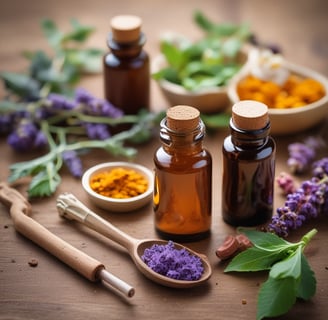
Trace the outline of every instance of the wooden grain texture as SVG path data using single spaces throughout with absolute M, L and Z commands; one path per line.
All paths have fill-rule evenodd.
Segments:
M 56 194 L 51 198 L 33 201 L 32 217 L 46 228 L 72 245 L 105 264 L 107 269 L 136 288 L 136 295 L 131 300 L 117 295 L 98 284 L 90 282 L 33 243 L 16 232 L 7 210 L 0 204 L 0 319 L 82 319 L 169 319 L 231 319 L 242 320 L 255 319 L 257 295 L 260 285 L 266 278 L 266 273 L 242 274 L 223 274 L 226 263 L 220 263 L 215 256 L 215 249 L 233 229 L 222 221 L 220 210 L 221 178 L 221 148 L 223 138 L 229 133 L 226 129 L 207 136 L 206 145 L 213 157 L 213 215 L 212 234 L 209 239 L 189 244 L 191 249 L 207 254 L 213 269 L 213 275 L 206 285 L 188 290 L 180 290 L 162 287 L 145 278 L 137 269 L 125 249 L 96 233 L 76 223 L 64 220 L 58 216 L 55 203 L 56 198 L 60 193 L 73 190 L 75 195 L 93 210 L 125 232 L 136 238 L 153 238 L 157 236 L 154 231 L 153 214 L 151 205 L 134 212 L 123 214 L 110 213 L 96 208 L 88 201 L 79 181 L 75 180 L 63 171 L 63 181 Z M 75 17 L 82 23 L 95 26 L 97 31 L 90 40 L 90 44 L 106 49 L 106 37 L 109 30 L 109 20 L 114 14 L 129 13 L 140 15 L 144 21 L 143 29 L 147 36 L 146 48 L 152 57 L 159 53 L 158 42 L 161 33 L 165 31 L 176 31 L 196 39 L 202 34 L 191 20 L 194 9 L 200 9 L 215 21 L 249 22 L 256 34 L 264 41 L 280 44 L 289 60 L 311 68 L 328 76 L 328 44 L 327 40 L 328 20 L 327 1 L 287 0 L 264 1 L 258 0 L 243 1 L 203 0 L 160 1 L 142 0 L 135 1 L 37 0 L 12 0 L 0 2 L 0 70 L 21 71 L 28 65 L 20 55 L 23 50 L 48 49 L 39 27 L 40 19 L 47 17 L 54 19 L 60 27 L 68 29 L 70 18 Z M 278 319 L 285 320 L 307 319 L 318 320 L 325 319 L 328 312 L 328 227 L 327 218 L 321 218 L 308 224 L 291 235 L 290 240 L 295 241 L 315 226 L 319 231 L 305 252 L 317 278 L 317 293 L 309 303 L 297 302 L 291 311 Z M 10 163 L 29 159 L 33 154 L 17 155 L 8 147 L 4 138 L 0 138 L 0 181 L 6 180 Z M 302 139 L 311 134 L 319 132 L 321 128 L 316 128 L 311 131 L 292 136 L 277 138 L 277 173 L 286 170 L 287 144 Z M 158 146 L 158 139 L 142 146 L 135 161 L 153 169 L 152 155 Z M 103 94 L 102 75 L 86 77 L 81 84 L 99 97 Z M 167 103 L 153 81 L 152 86 L 152 109 L 157 110 L 168 108 Z M 83 159 L 85 168 L 103 161 L 115 159 L 97 150 Z M 275 207 L 282 206 L 284 199 L 277 191 L 275 197 Z M 31 267 L 28 263 L 33 257 L 39 261 L 37 267 Z M 25 196 L 26 184 L 18 188 Z M 3 88 L 0 93 L 3 98 Z

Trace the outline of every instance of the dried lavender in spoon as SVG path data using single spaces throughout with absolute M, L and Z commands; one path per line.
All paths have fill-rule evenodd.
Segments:
M 200 258 L 190 253 L 185 249 L 176 249 L 173 242 L 169 241 L 166 245 L 153 244 L 150 248 L 145 249 L 144 253 L 141 258 L 152 270 L 160 274 L 176 280 L 183 280 L 192 281 L 199 280 L 204 272 L 204 268 L 202 262 Z

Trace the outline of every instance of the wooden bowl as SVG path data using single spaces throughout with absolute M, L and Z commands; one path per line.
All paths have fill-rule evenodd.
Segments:
M 188 105 L 196 108 L 203 113 L 215 113 L 223 111 L 230 106 L 230 100 L 228 94 L 228 86 L 215 87 L 203 89 L 196 91 L 189 91 L 182 86 L 162 79 L 157 82 L 164 96 L 169 103 L 170 107 L 178 105 Z M 158 72 L 160 70 L 166 65 L 166 59 L 162 54 L 153 59 L 152 66 L 152 73 Z M 241 51 L 239 59 L 241 63 L 245 64 L 248 58 L 247 50 Z
M 326 94 L 320 99 L 310 104 L 300 107 L 280 109 L 273 108 L 269 108 L 269 114 L 271 125 L 271 135 L 288 135 L 298 133 L 311 128 L 318 124 L 326 118 L 328 113 L 328 79 L 315 71 L 286 61 L 282 64 L 293 74 L 305 77 L 309 77 L 318 81 L 324 86 Z M 236 88 L 239 82 L 249 74 L 251 66 L 249 65 L 244 68 L 245 69 L 233 78 L 230 83 L 228 93 L 230 99 L 233 104 L 240 101 Z
M 126 212 L 135 210 L 140 208 L 144 206 L 150 202 L 152 198 L 153 192 L 153 175 L 152 171 L 145 167 L 138 164 L 131 163 L 125 162 L 110 162 L 106 163 L 99 164 L 88 169 L 84 174 L 82 178 L 82 185 L 88 196 L 93 203 L 98 206 L 106 210 L 114 212 Z M 133 197 L 121 199 L 114 198 L 105 196 L 100 194 L 93 190 L 90 186 L 90 181 L 93 176 L 101 172 L 113 170 L 115 168 L 119 168 L 130 169 L 140 174 L 146 178 L 148 182 L 148 186 L 147 190 L 143 193 L 139 195 Z

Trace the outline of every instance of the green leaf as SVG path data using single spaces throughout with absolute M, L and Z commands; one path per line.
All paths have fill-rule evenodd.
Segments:
M 239 228 L 238 231 L 245 234 L 255 246 L 266 249 L 276 250 L 280 250 L 282 246 L 283 247 L 288 247 L 292 245 L 291 243 L 272 233 L 266 233 L 258 231 Z
M 70 32 L 66 34 L 62 37 L 62 44 L 66 43 L 70 41 L 83 42 L 87 40 L 89 36 L 93 33 L 95 29 L 92 27 L 81 25 L 76 19 L 72 19 L 71 22 L 72 28 L 73 26 L 73 31 Z
M 60 47 L 60 44 L 62 40 L 63 35 L 57 27 L 57 26 L 53 20 L 48 19 L 44 19 L 41 23 L 41 26 L 44 33 L 49 43 L 52 47 L 56 48 Z
M 316 280 L 315 275 L 310 266 L 306 258 L 302 252 L 301 257 L 301 276 L 300 281 L 297 288 L 297 297 L 301 298 L 305 300 L 308 300 L 313 297 L 316 291 Z
M 211 33 L 221 37 L 224 36 L 229 36 L 233 34 L 238 31 L 238 26 L 236 25 L 225 23 L 220 24 L 216 24 L 211 21 L 200 11 L 196 11 L 194 14 L 194 20 L 199 27 L 208 33 Z
M 223 272 L 230 272 L 234 271 L 239 272 L 251 272 L 265 270 L 269 270 L 274 263 L 286 257 L 284 251 L 271 251 L 256 247 L 252 247 L 242 252 L 235 256 Z
M 40 78 L 39 74 L 45 70 L 46 70 L 50 69 L 52 65 L 52 61 L 50 57 L 47 56 L 45 52 L 39 50 L 35 52 L 30 55 L 31 63 L 29 69 L 30 74 L 32 77 L 40 80 Z
M 164 41 L 161 45 L 161 51 L 164 55 L 169 65 L 177 69 L 181 69 L 186 62 L 186 60 L 184 56 L 183 51 L 172 44 Z
M 285 260 L 275 263 L 271 268 L 269 276 L 272 278 L 278 279 L 291 277 L 297 280 L 300 278 L 301 274 L 301 266 L 302 248 L 300 245 L 294 252 L 290 254 L 288 258 L 284 259 Z
M 46 164 L 45 170 L 41 171 L 36 175 L 33 178 L 29 186 L 28 193 L 29 197 L 40 197 L 49 196 L 55 192 L 57 187 L 60 183 L 61 179 L 57 171 L 53 162 L 50 162 Z
M 197 25 L 208 34 L 218 37 L 225 37 L 236 36 L 242 39 L 247 39 L 251 34 L 250 30 L 249 25 L 244 23 L 239 25 L 235 25 L 230 23 L 214 23 L 200 11 L 196 11 L 194 14 L 194 20 Z
M 103 51 L 101 50 L 91 48 L 83 49 L 77 49 L 71 48 L 65 50 L 66 62 L 75 66 L 79 69 L 84 72 L 89 72 L 91 73 L 100 72 L 102 68 L 102 61 Z
M 39 97 L 39 92 L 40 86 L 39 82 L 34 79 L 28 75 L 8 72 L 2 72 L 1 71 L 0 76 L 2 78 L 7 89 L 13 93 L 21 97 L 26 98 L 34 99 Z
M 12 164 L 9 168 L 10 170 L 10 174 L 9 179 L 8 177 L 9 182 L 13 182 L 21 178 L 36 174 L 41 171 L 44 170 L 45 163 L 41 160 L 38 158 L 36 159 Z
M 260 320 L 266 317 L 273 317 L 281 315 L 285 313 L 292 307 L 296 300 L 296 280 L 293 278 L 289 278 L 277 279 L 269 277 L 269 279 L 261 286 L 260 291 L 258 296 L 257 309 L 257 314 L 256 319 Z
M 161 80 L 164 79 L 170 82 L 177 84 L 181 84 L 181 83 L 178 72 L 177 70 L 171 67 L 166 67 L 157 72 L 153 74 L 152 75 L 153 79 L 157 80 Z

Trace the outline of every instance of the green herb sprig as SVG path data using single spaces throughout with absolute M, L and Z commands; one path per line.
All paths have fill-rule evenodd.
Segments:
M 137 115 L 128 115 L 113 119 L 104 117 L 84 116 L 78 113 L 62 112 L 56 119 L 54 118 L 49 121 L 42 121 L 41 126 L 42 132 L 46 134 L 48 139 L 49 149 L 48 153 L 32 160 L 12 164 L 10 167 L 10 174 L 8 180 L 10 183 L 14 182 L 23 177 L 31 177 L 32 179 L 28 188 L 28 194 L 29 198 L 50 196 L 55 192 L 61 181 L 60 170 L 63 165 L 63 160 L 62 156 L 64 152 L 73 151 L 82 154 L 94 149 L 102 149 L 115 156 L 123 156 L 131 159 L 136 155 L 137 151 L 134 147 L 128 147 L 123 143 L 130 142 L 138 144 L 149 140 L 151 133 L 153 127 L 159 123 L 163 116 L 161 113 L 155 114 L 145 112 L 141 112 Z M 50 123 L 54 121 L 61 123 L 63 120 L 66 123 L 75 121 L 75 119 L 83 119 L 91 121 L 93 123 L 105 123 L 111 125 L 129 124 L 132 128 L 120 132 L 104 140 L 91 140 L 86 138 L 83 131 L 79 126 L 63 127 Z M 82 139 L 78 136 L 80 132 Z
M 294 304 L 298 298 L 308 300 L 313 297 L 316 291 L 316 282 L 315 275 L 310 266 L 303 252 L 305 247 L 317 232 L 315 228 L 302 237 L 300 241 L 296 243 L 291 243 L 271 233 L 265 233 L 257 231 L 240 229 L 245 234 L 254 245 L 245 251 L 240 253 L 229 263 L 224 272 L 252 272 L 264 270 L 270 270 L 268 280 L 262 284 L 259 292 L 257 306 L 257 314 L 256 319 L 260 320 L 266 317 L 273 317 L 281 315 L 287 312 Z

